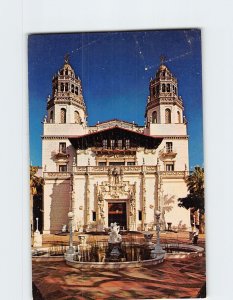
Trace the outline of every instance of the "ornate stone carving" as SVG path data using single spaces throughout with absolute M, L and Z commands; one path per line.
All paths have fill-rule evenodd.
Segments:
M 96 186 L 97 197 L 98 217 L 98 222 L 104 224 L 104 211 L 105 201 L 113 199 L 117 200 L 118 199 L 122 200 L 123 199 L 128 202 L 128 210 L 127 214 L 128 218 L 128 226 L 130 230 L 134 230 L 136 226 L 136 183 L 131 184 L 127 181 L 123 181 L 123 171 L 120 167 L 117 170 L 109 168 L 108 172 L 109 180 L 101 183 Z
M 44 172 L 44 178 L 47 179 L 69 179 L 70 177 L 70 173 L 66 172 Z

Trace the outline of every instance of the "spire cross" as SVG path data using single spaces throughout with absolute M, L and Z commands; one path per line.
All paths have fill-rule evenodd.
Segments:
M 163 54 L 162 56 L 161 54 L 160 59 L 161 64 L 165 64 L 164 63 L 166 59 L 166 58 Z
M 64 60 L 67 65 L 69 62 L 69 55 L 70 54 L 66 53 L 64 59 Z

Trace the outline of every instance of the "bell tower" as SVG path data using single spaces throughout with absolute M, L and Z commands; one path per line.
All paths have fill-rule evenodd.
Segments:
M 52 96 L 49 96 L 47 100 L 47 123 L 64 124 L 77 124 L 82 125 L 83 128 L 87 126 L 87 112 L 86 107 L 82 93 L 82 84 L 80 78 L 76 76 L 74 71 L 69 62 L 69 56 L 66 54 L 63 67 L 59 70 L 57 74 L 53 76 L 52 83 Z
M 161 64 L 159 68 L 156 73 L 155 78 L 151 78 L 149 86 L 149 94 L 147 102 L 145 115 L 146 121 L 146 132 L 151 135 L 159 135 L 170 134 L 175 135 L 180 134 L 187 135 L 186 125 L 186 121 L 183 115 L 184 108 L 183 105 L 183 101 L 181 97 L 178 93 L 178 85 L 177 80 L 165 64 L 162 58 Z

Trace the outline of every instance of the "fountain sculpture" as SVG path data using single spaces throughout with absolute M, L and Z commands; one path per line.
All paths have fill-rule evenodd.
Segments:
M 155 258 L 159 255 L 163 255 L 163 257 L 165 256 L 165 252 L 162 247 L 160 243 L 160 222 L 159 224 L 161 212 L 160 211 L 156 211 L 155 213 L 156 221 L 156 228 L 157 236 L 157 240 L 156 244 L 154 248 L 151 252 L 151 258 Z
M 116 222 L 115 223 L 111 223 L 110 228 L 109 238 L 108 242 L 110 250 L 110 256 L 108 260 L 113 262 L 115 261 L 119 261 L 120 256 L 122 251 L 121 250 L 121 246 L 122 238 L 120 234 L 119 233 L 120 229 L 120 225 L 119 227 Z

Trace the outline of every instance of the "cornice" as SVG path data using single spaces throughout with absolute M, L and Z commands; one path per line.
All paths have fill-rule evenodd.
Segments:
M 189 136 L 188 135 L 178 136 L 174 136 L 168 135 L 170 136 L 164 136 L 166 135 L 160 136 L 156 135 L 156 137 L 160 138 L 160 137 L 164 139 L 174 139 L 172 140 L 183 139 L 188 140 L 189 138 Z M 62 135 L 64 136 L 48 136 L 44 135 L 40 137 L 43 139 L 50 140 L 54 140 L 69 139 L 70 137 L 70 135 L 66 136 Z M 150 136 L 153 137 L 153 135 Z

